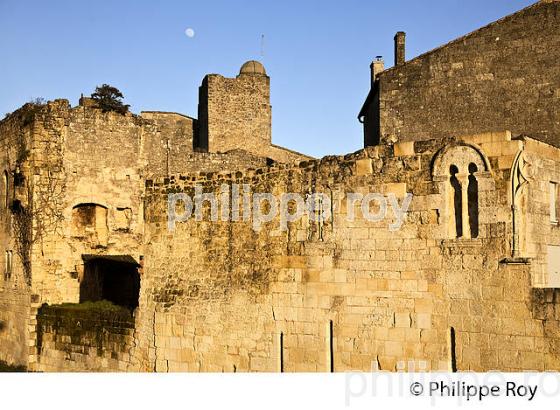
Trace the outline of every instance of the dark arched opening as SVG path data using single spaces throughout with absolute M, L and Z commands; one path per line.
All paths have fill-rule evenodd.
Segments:
M 457 177 L 458 169 L 456 165 L 450 165 L 450 172 L 451 176 L 450 179 L 450 183 L 453 189 L 454 216 L 455 221 L 456 233 L 457 237 L 463 237 L 462 211 L 462 198 L 461 185 Z
M 468 195 L 468 207 L 469 223 L 471 235 L 472 238 L 477 238 L 479 233 L 479 225 L 478 221 L 479 217 L 478 200 L 478 182 L 476 176 L 474 175 L 478 170 L 477 166 L 473 163 L 471 163 L 468 168 L 469 172 Z

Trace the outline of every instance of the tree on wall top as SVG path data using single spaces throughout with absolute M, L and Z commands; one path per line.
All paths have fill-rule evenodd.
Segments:
M 96 101 L 97 105 L 101 108 L 103 112 L 113 111 L 124 115 L 124 114 L 128 112 L 129 106 L 128 104 L 123 104 L 122 100 L 123 96 L 121 92 L 115 87 L 111 86 L 107 84 L 102 85 L 97 87 L 96 88 L 95 92 L 91 94 L 91 98 Z

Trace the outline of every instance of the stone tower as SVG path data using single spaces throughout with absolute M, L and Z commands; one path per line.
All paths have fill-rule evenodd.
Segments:
M 264 66 L 256 61 L 248 61 L 242 65 L 239 74 L 236 78 L 228 78 L 215 74 L 210 74 L 205 77 L 199 89 L 199 133 L 195 146 L 200 149 L 210 152 L 225 152 L 236 149 L 242 149 L 255 154 L 266 154 L 271 144 L 271 117 L 270 94 L 270 79 L 267 75 Z

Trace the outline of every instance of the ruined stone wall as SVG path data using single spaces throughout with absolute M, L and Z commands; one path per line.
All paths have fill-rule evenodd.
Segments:
M 221 172 L 225 170 L 235 171 L 250 168 L 257 168 L 266 166 L 267 159 L 242 150 L 234 150 L 224 153 L 197 152 L 185 157 L 181 164 L 181 173 L 214 172 Z
M 145 265 L 137 323 L 139 345 L 134 353 L 144 370 L 171 371 L 320 371 L 369 370 L 372 364 L 386 370 L 395 370 L 399 360 L 426 362 L 427 369 L 451 369 L 454 355 L 458 370 L 560 370 L 558 319 L 558 301 L 553 291 L 532 290 L 531 265 L 502 263 L 511 254 L 511 204 L 507 196 L 512 163 L 520 143 L 504 133 L 454 140 L 416 142 L 365 150 L 345 157 L 329 157 L 292 167 L 278 166 L 234 175 L 226 173 L 156 182 L 147 188 L 146 207 Z M 207 192 L 217 191 L 223 182 L 249 183 L 254 192 L 328 193 L 335 203 L 333 220 L 320 226 L 307 218 L 290 224 L 287 231 L 280 230 L 277 218 L 256 233 L 248 222 L 199 222 L 192 220 L 178 224 L 173 234 L 167 230 L 167 192 L 193 192 L 194 184 L 202 184 Z M 473 239 L 457 238 L 450 234 L 447 179 L 435 174 L 439 165 L 471 156 L 483 169 L 479 169 L 479 236 Z M 359 217 L 349 222 L 346 198 L 349 192 L 396 194 L 400 199 L 406 191 L 415 195 L 404 226 L 394 233 L 387 229 L 393 219 L 371 223 Z M 455 334 L 455 351 L 451 351 L 451 334 Z
M 0 288 L 0 360 L 13 365 L 18 365 L 27 366 L 28 362 L 28 343 L 30 320 L 30 297 L 29 290 L 21 286 L 16 286 L 6 281 L 2 281 Z
M 37 317 L 37 353 L 36 360 L 31 367 L 33 371 L 47 372 L 80 371 L 97 371 L 114 372 L 130 370 L 130 350 L 133 346 L 134 334 L 134 319 L 126 312 L 116 312 L 90 311 L 74 307 L 55 306 L 57 307 L 44 306 L 39 311 Z
M 304 154 L 282 147 L 272 144 L 268 150 L 267 156 L 274 160 L 278 162 L 289 164 L 296 164 L 302 161 L 313 159 L 313 158 Z
M 23 148 L 30 137 L 32 113 L 36 110 L 34 106 L 28 105 L 13 113 L 7 118 L 0 122 L 0 206 L 0 359 L 12 365 L 21 365 L 26 366 L 28 362 L 28 347 L 27 342 L 29 334 L 30 304 L 31 291 L 24 273 L 17 245 L 14 239 L 13 213 L 10 209 L 16 194 L 14 183 L 14 175 L 17 165 L 25 155 Z M 8 266 L 8 254 L 11 254 L 12 263 L 11 270 Z
M 40 298 L 37 302 L 58 303 L 79 301 L 79 290 L 84 268 L 83 255 L 129 255 L 138 262 L 142 252 L 140 248 L 143 226 L 141 199 L 145 177 L 166 176 L 171 172 L 194 173 L 201 171 L 210 172 L 261 167 L 267 165 L 267 159 L 241 150 L 218 153 L 194 152 L 192 147 L 196 124 L 193 119 L 172 113 L 143 113 L 142 117 L 109 112 L 105 113 L 95 107 L 83 105 L 71 108 L 66 100 L 55 100 L 37 109 L 30 118 L 28 150 L 33 154 L 21 167 L 27 183 L 15 193 L 26 207 L 32 199 L 36 226 L 30 260 L 33 267 L 33 287 Z M 81 226 L 82 221 L 77 215 L 81 206 L 95 206 L 97 217 L 95 226 Z
M 75 322 L 53 328 L 53 321 L 38 315 L 36 369 L 51 370 L 238 371 L 320 371 L 369 370 L 372 365 L 385 370 L 397 370 L 398 362 L 411 360 L 427 369 L 451 369 L 454 365 L 460 370 L 543 370 L 560 368 L 560 302 L 554 289 L 532 289 L 534 269 L 545 256 L 539 252 L 531 263 L 506 258 L 512 253 L 511 205 L 508 194 L 514 160 L 522 150 L 539 170 L 557 156 L 554 149 L 527 139 L 512 140 L 508 132 L 453 140 L 414 142 L 370 149 L 343 157 L 330 157 L 293 166 L 281 165 L 235 173 L 211 173 L 161 179 L 147 183 L 143 271 L 140 306 L 135 312 L 135 333 L 111 328 L 101 350 L 94 331 L 78 337 Z M 194 185 L 201 184 L 206 192 L 217 192 L 223 183 L 249 184 L 254 192 L 297 193 L 323 192 L 329 194 L 334 204 L 334 218 L 322 224 L 308 218 L 288 224 L 288 231 L 280 230 L 277 218 L 255 231 L 250 222 L 199 222 L 192 220 L 177 224 L 174 233 L 167 229 L 167 193 L 184 192 L 192 195 Z M 479 236 L 472 239 L 454 237 L 450 232 L 447 179 L 437 173 L 451 162 L 462 168 L 471 160 L 479 164 Z M 405 225 L 394 233 L 387 229 L 394 218 L 379 222 L 364 221 L 355 205 L 356 220 L 348 220 L 347 194 L 353 192 L 395 193 L 401 200 L 406 191 L 414 195 Z M 533 178 L 535 205 L 528 206 L 527 221 L 539 218 L 545 194 L 539 188 L 550 175 L 537 176 Z M 560 245 L 555 236 L 547 236 L 546 241 Z
M 93 255 L 120 256 L 126 255 L 138 262 L 142 259 L 143 212 L 141 198 L 146 178 L 163 177 L 175 173 L 215 172 L 263 167 L 274 162 L 263 153 L 270 144 L 270 110 L 268 90 L 268 77 L 258 78 L 241 77 L 232 90 L 218 90 L 218 94 L 231 91 L 231 98 L 212 94 L 212 111 L 221 98 L 230 99 L 229 112 L 238 124 L 232 129 L 265 138 L 266 145 L 261 152 L 240 150 L 236 144 L 220 146 L 219 152 L 201 152 L 193 150 L 199 140 L 197 120 L 176 113 L 146 112 L 139 116 L 129 113 L 125 115 L 99 110 L 91 99 L 81 98 L 79 107 L 70 107 L 69 101 L 61 99 L 43 104 L 28 104 L 0 122 L 1 157 L 0 182 L 0 303 L 4 310 L 0 316 L 0 350 L 8 362 L 23 364 L 28 343 L 36 337 L 31 304 L 73 302 L 80 302 L 80 287 L 84 277 L 84 257 Z M 294 161 L 305 156 L 275 146 L 273 158 L 282 161 Z M 249 140 L 240 134 L 241 141 L 250 142 L 249 148 L 261 147 L 261 142 Z M 234 105 L 240 103 L 246 110 L 233 110 Z M 256 94 L 256 98 L 251 98 L 244 94 Z M 214 119 L 221 121 L 214 111 Z M 32 350 L 29 357 L 36 357 Z
M 560 107 L 560 68 L 558 64 L 560 45 L 560 33 L 558 29 L 560 12 L 560 1 L 541 1 L 520 12 L 496 22 L 469 35 L 460 38 L 444 46 L 380 74 L 380 103 L 381 139 L 394 138 L 401 140 L 421 140 L 509 129 L 515 134 L 526 134 L 553 145 L 560 146 L 560 123 L 557 113 Z M 366 136 L 366 141 L 375 141 L 377 136 Z M 373 124 L 376 119 L 370 115 L 368 121 Z M 365 131 L 372 133 L 375 127 L 371 126 Z
M 289 163 L 295 163 L 312 158 L 301 153 L 271 144 L 270 78 L 263 74 L 246 74 L 242 73 L 235 78 L 226 78 L 220 75 L 213 74 L 206 76 L 199 90 L 198 133 L 194 145 L 201 150 L 213 153 L 222 153 L 240 150 L 248 152 L 256 156 L 266 157 L 278 162 Z
M 177 113 L 157 112 L 151 111 L 141 113 L 141 118 L 149 120 L 143 127 L 142 134 L 142 149 L 147 165 L 145 171 L 147 177 L 154 175 L 168 175 L 174 173 L 185 172 L 184 164 L 193 153 L 193 142 L 197 129 L 197 120 Z
M 130 115 L 124 116 L 114 113 L 102 113 L 101 110 L 83 107 L 70 108 L 66 100 L 58 100 L 48 104 L 42 112 L 37 115 L 34 127 L 35 153 L 33 167 L 35 209 L 39 221 L 52 221 L 45 226 L 34 248 L 33 273 L 33 285 L 40 297 L 39 302 L 55 303 L 79 301 L 79 287 L 83 269 L 82 254 L 130 255 L 138 261 L 142 230 L 141 200 L 143 163 L 140 157 L 143 120 Z M 76 206 L 94 204 L 100 209 L 104 209 L 104 220 L 99 220 L 95 227 L 78 226 L 78 221 L 75 216 Z
M 265 75 L 251 75 L 243 74 L 233 78 L 226 78 L 220 75 L 212 74 L 206 76 L 201 85 L 199 107 L 199 116 L 201 123 L 199 146 L 206 147 L 209 152 L 224 152 L 234 149 L 240 149 L 257 154 L 264 154 L 271 143 L 270 79 Z
M 145 178 L 178 174 L 202 172 L 216 172 L 226 170 L 234 170 L 266 166 L 267 158 L 242 149 L 221 149 L 217 152 L 207 152 L 199 147 L 195 151 L 192 146 L 197 137 L 199 121 L 175 113 L 143 112 L 141 117 L 150 121 L 142 128 L 142 151 L 147 163 Z M 293 162 L 302 155 L 277 146 L 274 159 L 283 162 Z

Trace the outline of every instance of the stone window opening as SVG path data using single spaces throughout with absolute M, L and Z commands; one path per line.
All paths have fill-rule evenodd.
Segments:
M 104 300 L 111 302 L 116 305 L 123 306 L 132 310 L 139 306 L 140 277 L 139 270 L 140 265 L 130 256 L 124 255 L 82 255 L 85 262 L 83 275 L 80 285 L 80 303 L 89 301 L 94 302 Z
M 522 148 L 517 154 L 512 165 L 510 177 L 511 188 L 510 195 L 511 193 L 512 224 L 511 255 L 514 259 L 518 258 L 522 258 L 528 254 L 527 243 L 527 228 L 528 216 L 529 188 L 532 177 L 531 163 L 528 160 Z
M 453 200 L 453 218 L 455 225 L 455 236 L 459 238 L 463 236 L 462 199 L 462 191 L 461 184 L 457 176 L 459 171 L 457 165 L 450 165 L 450 183 L 452 188 Z
M 87 238 L 92 242 L 99 246 L 103 246 L 106 245 L 108 239 L 107 216 L 107 207 L 94 203 L 83 203 L 75 206 L 72 210 L 72 235 L 75 237 Z
M 478 172 L 478 168 L 475 163 L 470 163 L 468 167 L 469 174 L 468 177 L 467 199 L 468 205 L 468 218 L 471 238 L 477 238 L 478 236 L 479 226 L 478 222 L 479 216 L 479 208 L 478 204 L 479 192 L 478 181 L 475 175 L 476 172 Z
M 481 233 L 480 224 L 481 217 L 480 212 L 479 199 L 487 188 L 492 177 L 489 162 L 480 149 L 475 145 L 460 141 L 451 143 L 440 149 L 433 159 L 432 166 L 432 177 L 442 196 L 441 208 L 444 233 L 446 238 L 468 239 L 479 238 Z
M 15 187 L 20 187 L 24 185 L 25 178 L 19 166 L 17 166 L 13 173 L 13 181 L 14 189 L 15 191 Z
M 132 209 L 127 207 L 117 207 L 115 213 L 114 221 L 114 225 L 116 230 L 126 232 L 130 230 L 130 226 L 132 221 Z
M 455 225 L 455 236 L 458 238 L 477 238 L 479 231 L 478 223 L 479 215 L 478 199 L 479 195 L 478 181 L 475 174 L 478 170 L 477 164 L 471 163 L 468 166 L 468 174 L 459 174 L 459 168 L 455 165 L 450 165 L 450 184 L 452 188 L 453 202 L 453 218 Z

